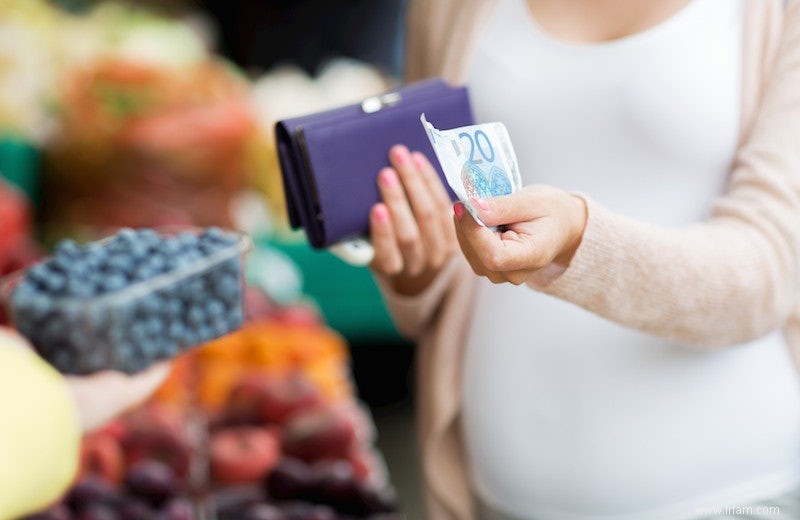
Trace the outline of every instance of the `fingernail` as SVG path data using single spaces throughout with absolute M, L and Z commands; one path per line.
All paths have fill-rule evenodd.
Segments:
M 490 208 L 486 200 L 485 200 L 481 198 L 472 198 L 473 202 L 479 209 L 483 211 L 488 212 Z
M 392 148 L 392 154 L 394 159 L 397 164 L 403 165 L 408 161 L 409 157 L 409 151 L 405 146 L 399 145 Z
M 380 173 L 380 181 L 383 186 L 389 188 L 396 186 L 398 183 L 398 177 L 396 173 L 393 169 L 389 168 L 384 168 Z
M 377 205 L 373 208 L 373 214 L 376 221 L 381 222 L 386 222 L 388 219 L 388 210 L 386 206 L 381 204 Z
M 463 216 L 465 210 L 461 202 L 456 202 L 453 207 L 454 213 L 458 221 L 459 220 L 460 221 Z

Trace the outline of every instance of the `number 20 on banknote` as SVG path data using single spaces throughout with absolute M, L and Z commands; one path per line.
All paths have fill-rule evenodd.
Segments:
M 461 201 L 465 202 L 470 209 L 469 198 L 486 198 L 511 194 L 521 188 L 516 156 L 505 126 L 501 123 L 489 123 L 444 130 L 436 129 L 422 114 L 421 120 L 436 155 L 441 165 L 448 183 Z

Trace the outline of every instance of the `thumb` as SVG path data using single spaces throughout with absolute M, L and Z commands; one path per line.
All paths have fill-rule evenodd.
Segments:
M 470 200 L 471 205 L 476 209 L 482 222 L 489 226 L 507 225 L 531 220 L 541 215 L 541 210 L 537 208 L 535 195 L 528 190 L 523 190 L 507 195 L 485 199 L 475 198 Z

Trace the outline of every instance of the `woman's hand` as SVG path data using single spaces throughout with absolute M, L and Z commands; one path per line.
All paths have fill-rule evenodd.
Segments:
M 456 234 L 462 251 L 476 274 L 485 276 L 495 283 L 510 282 L 517 285 L 524 283 L 536 272 L 554 263 L 562 267 L 568 266 L 582 238 L 586 220 L 586 206 L 583 199 L 550 186 L 534 185 L 508 196 L 485 199 L 472 199 L 471 204 L 478 212 L 480 219 L 488 226 L 498 226 L 497 232 L 479 225 L 467 212 L 462 203 L 454 205 Z
M 391 166 L 379 171 L 378 184 L 383 201 L 373 206 L 370 216 L 371 240 L 376 253 L 370 268 L 389 279 L 395 291 L 405 295 L 416 295 L 428 286 L 457 249 L 457 243 L 451 219 L 451 201 L 436 171 L 423 154 L 418 152 L 410 153 L 406 146 L 396 145 L 390 151 Z
M 137 374 L 130 375 L 116 371 L 104 371 L 85 376 L 67 376 L 66 379 L 77 405 L 81 425 L 83 432 L 93 430 L 123 412 L 145 401 L 161 384 L 168 375 L 171 365 L 170 361 L 162 361 Z
M 131 375 L 116 371 L 104 371 L 84 376 L 63 376 L 76 405 L 82 431 L 89 431 L 99 426 L 128 409 L 144 401 L 158 388 L 170 372 L 171 361 L 161 361 L 139 373 Z M 0 327 L 0 348 L 16 348 L 30 352 L 30 356 L 37 356 L 32 347 L 24 337 L 10 329 Z M 22 387 L 21 392 L 28 391 Z

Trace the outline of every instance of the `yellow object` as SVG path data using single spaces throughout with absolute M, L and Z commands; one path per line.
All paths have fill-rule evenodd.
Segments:
M 0 328 L 0 519 L 13 519 L 45 507 L 57 499 L 67 489 L 77 470 L 80 434 L 77 410 L 64 378 L 13 335 Z

